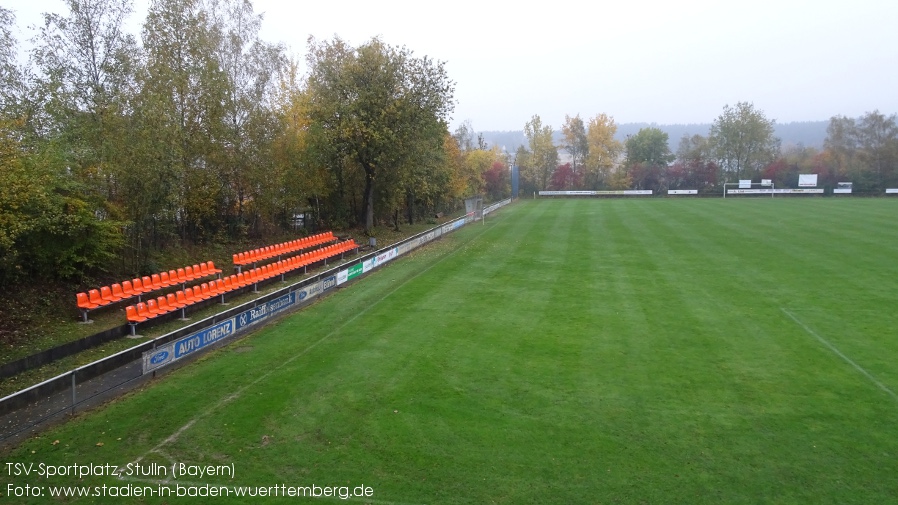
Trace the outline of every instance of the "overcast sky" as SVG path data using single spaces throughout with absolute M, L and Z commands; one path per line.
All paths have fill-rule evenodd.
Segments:
M 456 82 L 456 107 L 451 127 L 469 119 L 476 130 L 520 130 L 534 113 L 558 130 L 567 115 L 580 114 L 584 120 L 604 111 L 619 122 L 712 123 L 726 104 L 748 101 L 778 123 L 826 119 L 838 114 L 856 117 L 875 109 L 890 115 L 898 111 L 898 2 L 892 0 L 810 1 L 791 0 L 569 1 L 515 2 L 458 0 L 447 2 L 253 0 L 256 11 L 264 14 L 262 38 L 270 42 L 282 42 L 303 58 L 309 35 L 328 40 L 336 34 L 356 46 L 377 35 L 389 44 L 406 46 L 416 54 L 445 61 L 450 78 Z M 20 39 L 34 34 L 25 27 L 40 22 L 40 12 L 67 12 L 63 0 L 13 0 L 5 6 L 17 12 Z M 149 0 L 136 0 L 131 32 L 138 35 Z

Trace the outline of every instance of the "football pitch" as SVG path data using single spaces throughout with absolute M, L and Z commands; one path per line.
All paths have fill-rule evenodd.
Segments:
M 97 410 L 80 416 L 2 454 L 0 495 L 43 493 L 17 502 L 158 503 L 354 502 L 387 504 L 758 503 L 894 503 L 898 487 L 898 201 L 886 199 L 729 199 L 545 200 L 519 202 L 391 264 L 315 303 Z M 79 486 L 132 493 L 126 498 L 50 498 L 50 486 Z M 72 477 L 68 465 L 113 465 L 128 475 Z M 245 493 L 224 498 L 133 495 L 180 484 L 185 493 Z M 42 464 L 68 476 L 36 475 Z M 336 495 L 301 499 L 307 492 Z

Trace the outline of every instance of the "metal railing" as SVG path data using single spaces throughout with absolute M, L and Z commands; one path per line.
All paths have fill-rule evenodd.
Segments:
M 376 258 L 386 255 L 393 258 L 422 246 L 472 221 L 474 216 L 469 215 L 430 229 L 378 250 L 358 256 L 350 261 L 322 271 L 257 298 L 115 354 L 76 368 L 0 399 L 0 443 L 10 443 L 37 430 L 44 424 L 65 419 L 68 415 L 94 407 L 135 387 L 156 375 L 157 369 L 149 373 L 144 372 L 144 354 L 169 343 L 204 330 L 254 308 L 332 277 L 359 265 L 372 264 L 372 269 L 381 264 L 375 264 Z M 302 308 L 310 303 L 310 299 L 298 300 L 296 304 L 275 317 L 281 317 Z M 198 352 L 188 358 L 166 367 L 164 371 L 174 370 L 205 352 Z M 484 215 L 510 203 L 509 199 L 483 208 Z M 220 347 L 233 339 L 229 337 L 207 347 L 203 351 Z M 278 276 L 258 283 L 263 286 L 282 282 Z M 244 331 L 236 332 L 234 336 L 250 334 L 254 327 L 249 327 Z M 253 290 L 253 286 L 247 286 L 237 293 Z

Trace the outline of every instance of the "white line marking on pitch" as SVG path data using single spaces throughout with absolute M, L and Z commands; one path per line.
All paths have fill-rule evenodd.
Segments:
M 820 342 L 862 374 L 882 390 L 888 394 L 898 402 L 898 395 L 878 380 L 871 374 L 840 351 L 833 345 L 806 325 L 788 310 L 784 308 L 781 308 L 782 311 L 805 330 L 809 334 L 816 338 Z
M 405 285 L 457 253 L 463 247 L 459 247 L 429 266 L 396 286 L 385 295 L 335 328 L 329 333 L 303 350 L 226 397 L 205 411 L 199 414 L 154 447 L 131 463 L 137 464 L 151 453 L 161 453 L 161 448 L 177 440 L 181 434 L 194 425 L 198 420 L 202 419 L 226 404 L 240 397 L 243 392 L 267 378 L 285 366 L 306 354 L 321 343 L 327 340 L 351 323 L 378 305 Z M 469 240 L 468 243 L 473 242 L 489 229 L 484 228 L 481 232 Z

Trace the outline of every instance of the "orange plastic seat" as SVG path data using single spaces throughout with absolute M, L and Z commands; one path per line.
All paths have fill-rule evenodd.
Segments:
M 121 284 L 115 283 L 110 286 L 111 290 L 112 296 L 120 300 L 127 298 L 129 297 L 123 293 L 123 289 Z
M 158 309 L 160 310 L 160 315 L 174 310 L 174 307 L 170 307 L 167 302 L 167 298 L 163 295 L 164 296 L 158 296 L 156 300 Z
M 138 323 L 147 320 L 147 317 L 140 315 L 137 310 L 137 306 L 131 305 L 126 307 L 126 317 L 129 323 Z
M 153 280 L 152 280 L 150 276 L 143 276 L 141 279 L 144 291 L 145 292 L 150 292 L 158 288 L 154 286 Z
M 88 293 L 88 297 L 90 302 L 98 306 L 103 306 L 109 304 L 104 301 L 101 297 L 99 290 L 91 289 Z
M 151 318 L 162 314 L 165 312 L 159 308 L 157 300 L 151 299 L 146 302 L 146 309 L 149 314 Z
M 86 310 L 90 310 L 101 306 L 90 301 L 87 293 L 81 292 L 76 294 L 77 306 L 82 309 Z
M 147 303 L 141 302 L 136 305 L 137 314 L 145 319 L 144 320 L 154 317 L 156 315 L 150 312 Z
M 217 274 L 222 272 L 222 270 L 216 268 L 213 261 L 209 261 L 206 263 L 208 271 L 212 274 Z
M 127 297 L 138 296 L 136 295 L 141 294 L 136 290 L 134 288 L 131 281 L 126 280 L 121 283 L 121 287 L 123 294 Z
M 188 304 L 192 304 L 191 305 L 200 301 L 203 299 L 201 295 L 196 293 L 194 288 L 188 287 L 182 292 Z
M 186 290 L 180 290 L 175 293 L 177 303 L 184 307 L 192 304 L 193 302 L 188 299 Z M 190 289 L 191 293 L 192 295 L 192 291 Z
M 104 286 L 100 288 L 100 297 L 103 301 L 105 306 L 118 301 L 122 299 L 113 295 L 111 289 L 109 289 L 109 286 Z
M 181 309 L 187 305 L 182 303 L 178 301 L 176 296 L 173 292 L 166 295 L 166 302 L 168 306 L 173 309 Z

